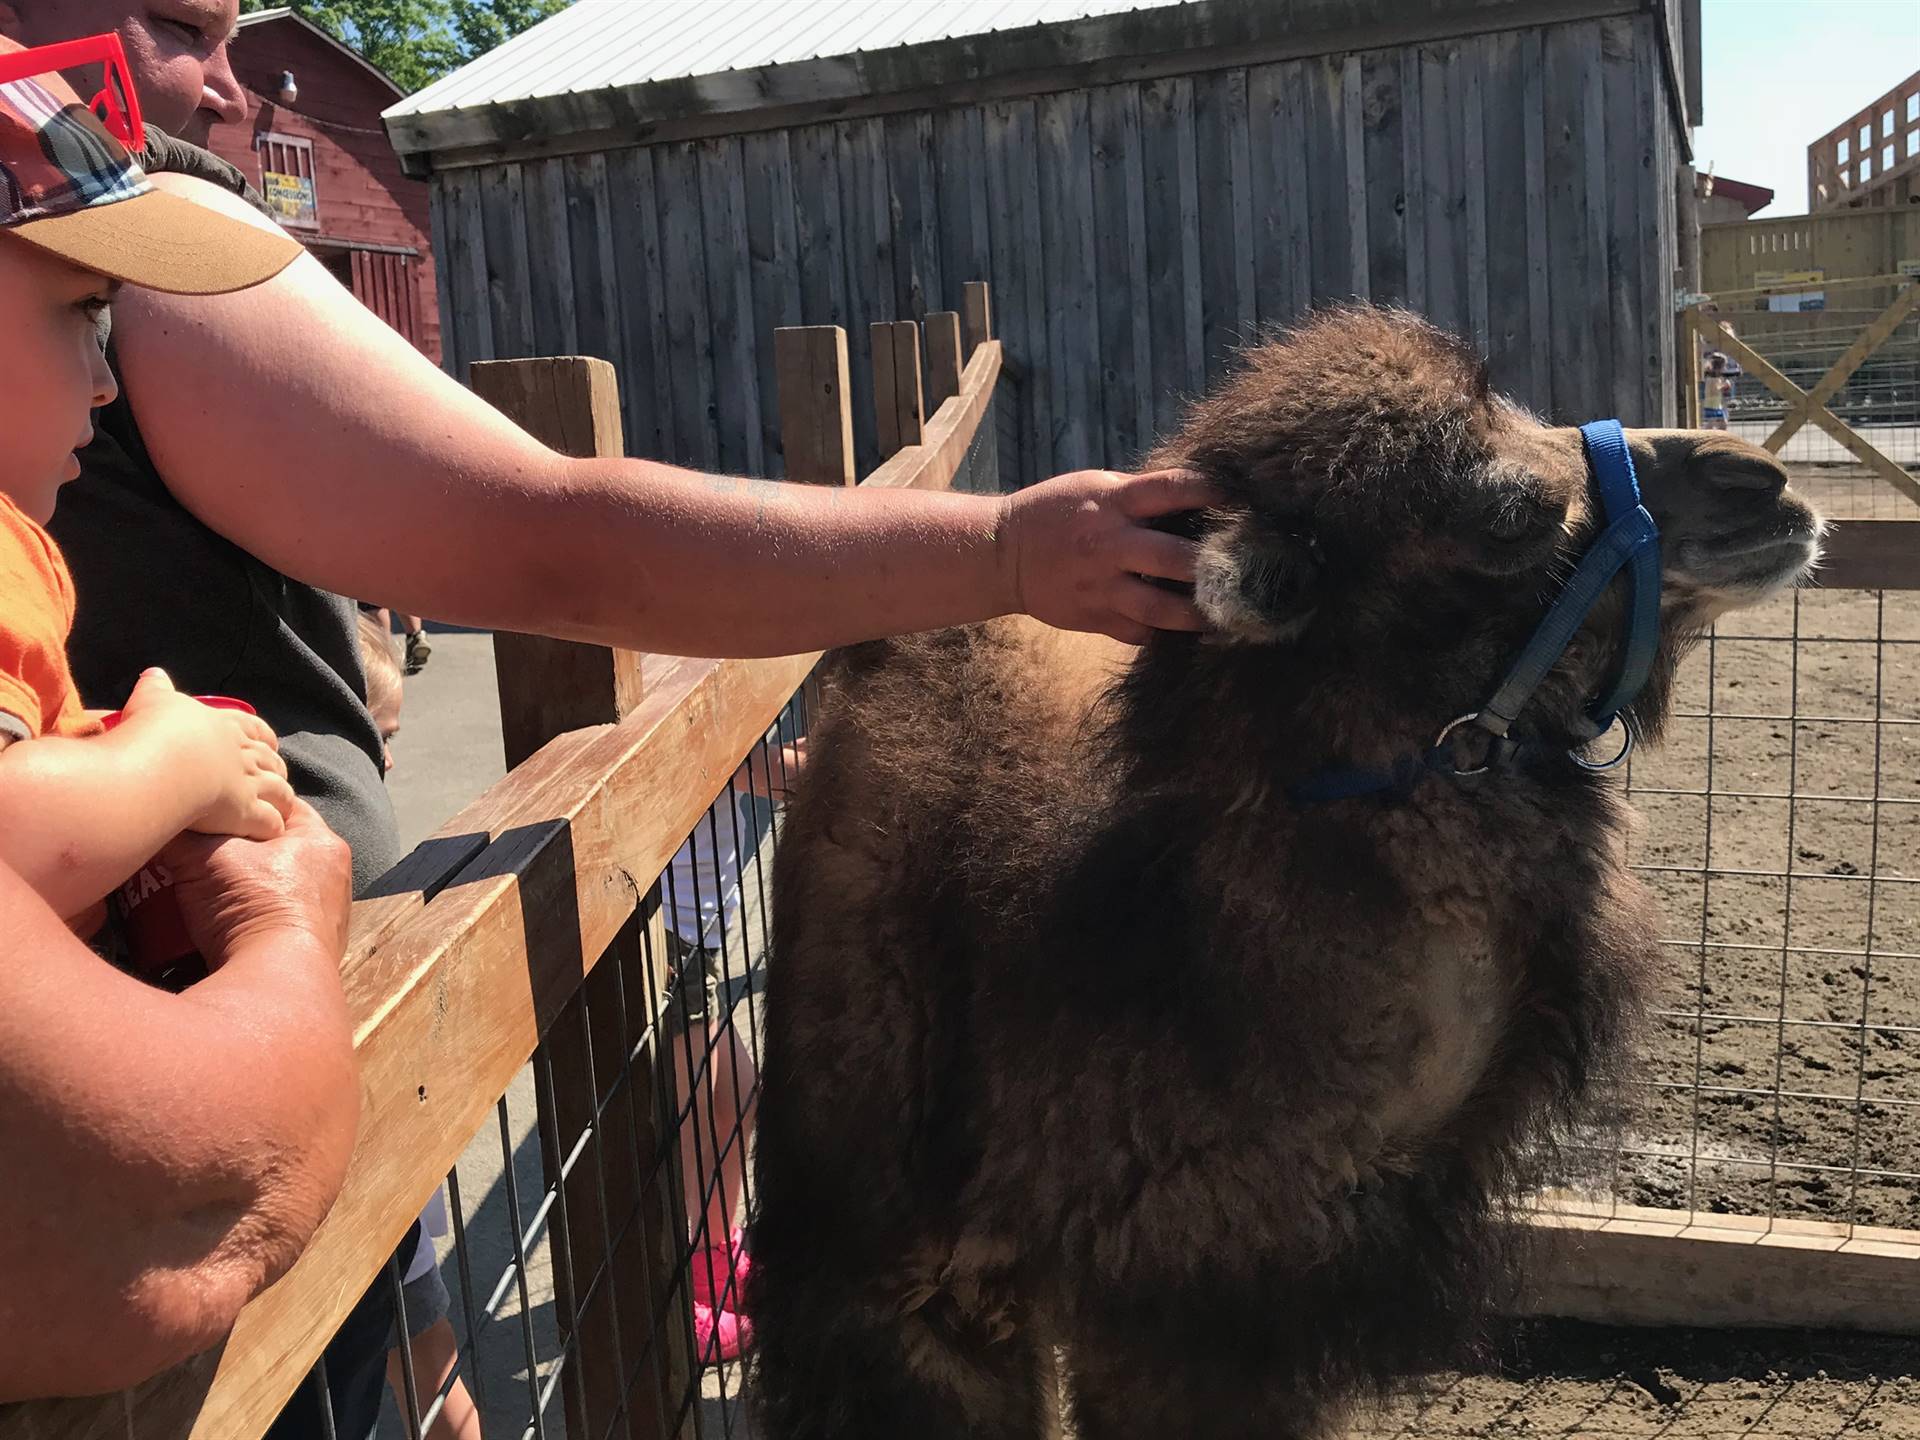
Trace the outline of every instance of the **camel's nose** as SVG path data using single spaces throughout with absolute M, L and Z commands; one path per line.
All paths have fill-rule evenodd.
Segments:
M 1709 483 L 1722 490 L 1757 492 L 1769 498 L 1779 495 L 1787 486 L 1789 477 L 1784 469 L 1771 455 L 1757 447 L 1743 445 L 1740 450 L 1720 453 L 1704 469 Z

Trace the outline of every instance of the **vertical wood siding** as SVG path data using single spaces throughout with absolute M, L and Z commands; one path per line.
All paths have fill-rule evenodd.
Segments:
M 1560 422 L 1615 414 L 1641 425 L 1670 419 L 1673 141 L 1650 14 L 1531 29 L 715 139 L 452 171 L 434 181 L 448 364 L 579 350 L 618 366 L 630 449 L 688 465 L 781 474 L 771 335 L 778 324 L 842 324 L 850 334 L 859 466 L 876 464 L 868 325 L 958 307 L 963 281 L 990 280 L 1008 368 L 996 417 L 1003 475 L 1017 484 L 1076 467 L 1132 464 L 1177 420 L 1183 399 L 1218 381 L 1245 341 L 1320 304 L 1358 296 L 1413 307 L 1472 340 L 1487 354 L 1494 385 Z

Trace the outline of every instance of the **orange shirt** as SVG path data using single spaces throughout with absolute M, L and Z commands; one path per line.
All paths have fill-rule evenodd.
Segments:
M 19 739 L 51 735 L 74 737 L 96 733 L 100 725 L 83 709 L 68 666 L 66 645 L 75 615 L 75 595 L 71 577 L 58 547 L 46 530 L 23 514 L 10 498 L 0 494 L 0 728 Z

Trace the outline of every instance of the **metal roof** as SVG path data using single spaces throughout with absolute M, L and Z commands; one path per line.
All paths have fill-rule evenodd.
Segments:
M 571 7 L 383 112 L 390 119 L 788 64 L 1121 13 L 1174 8 L 1185 0 L 895 0 L 577 0 Z

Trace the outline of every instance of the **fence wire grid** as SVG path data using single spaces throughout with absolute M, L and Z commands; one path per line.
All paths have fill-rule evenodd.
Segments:
M 1692 1211 L 1920 1229 L 1920 593 L 1816 590 L 1799 590 L 1723 619 L 1684 665 L 1666 741 L 1634 756 L 1626 783 L 1642 822 L 1629 854 L 1662 906 L 1665 946 L 1624 1130 L 1595 1141 L 1611 1173 L 1603 1188 L 1616 1202 Z M 1794 481 L 1832 519 L 1882 513 L 1883 497 L 1912 505 L 1863 475 L 1810 469 Z

